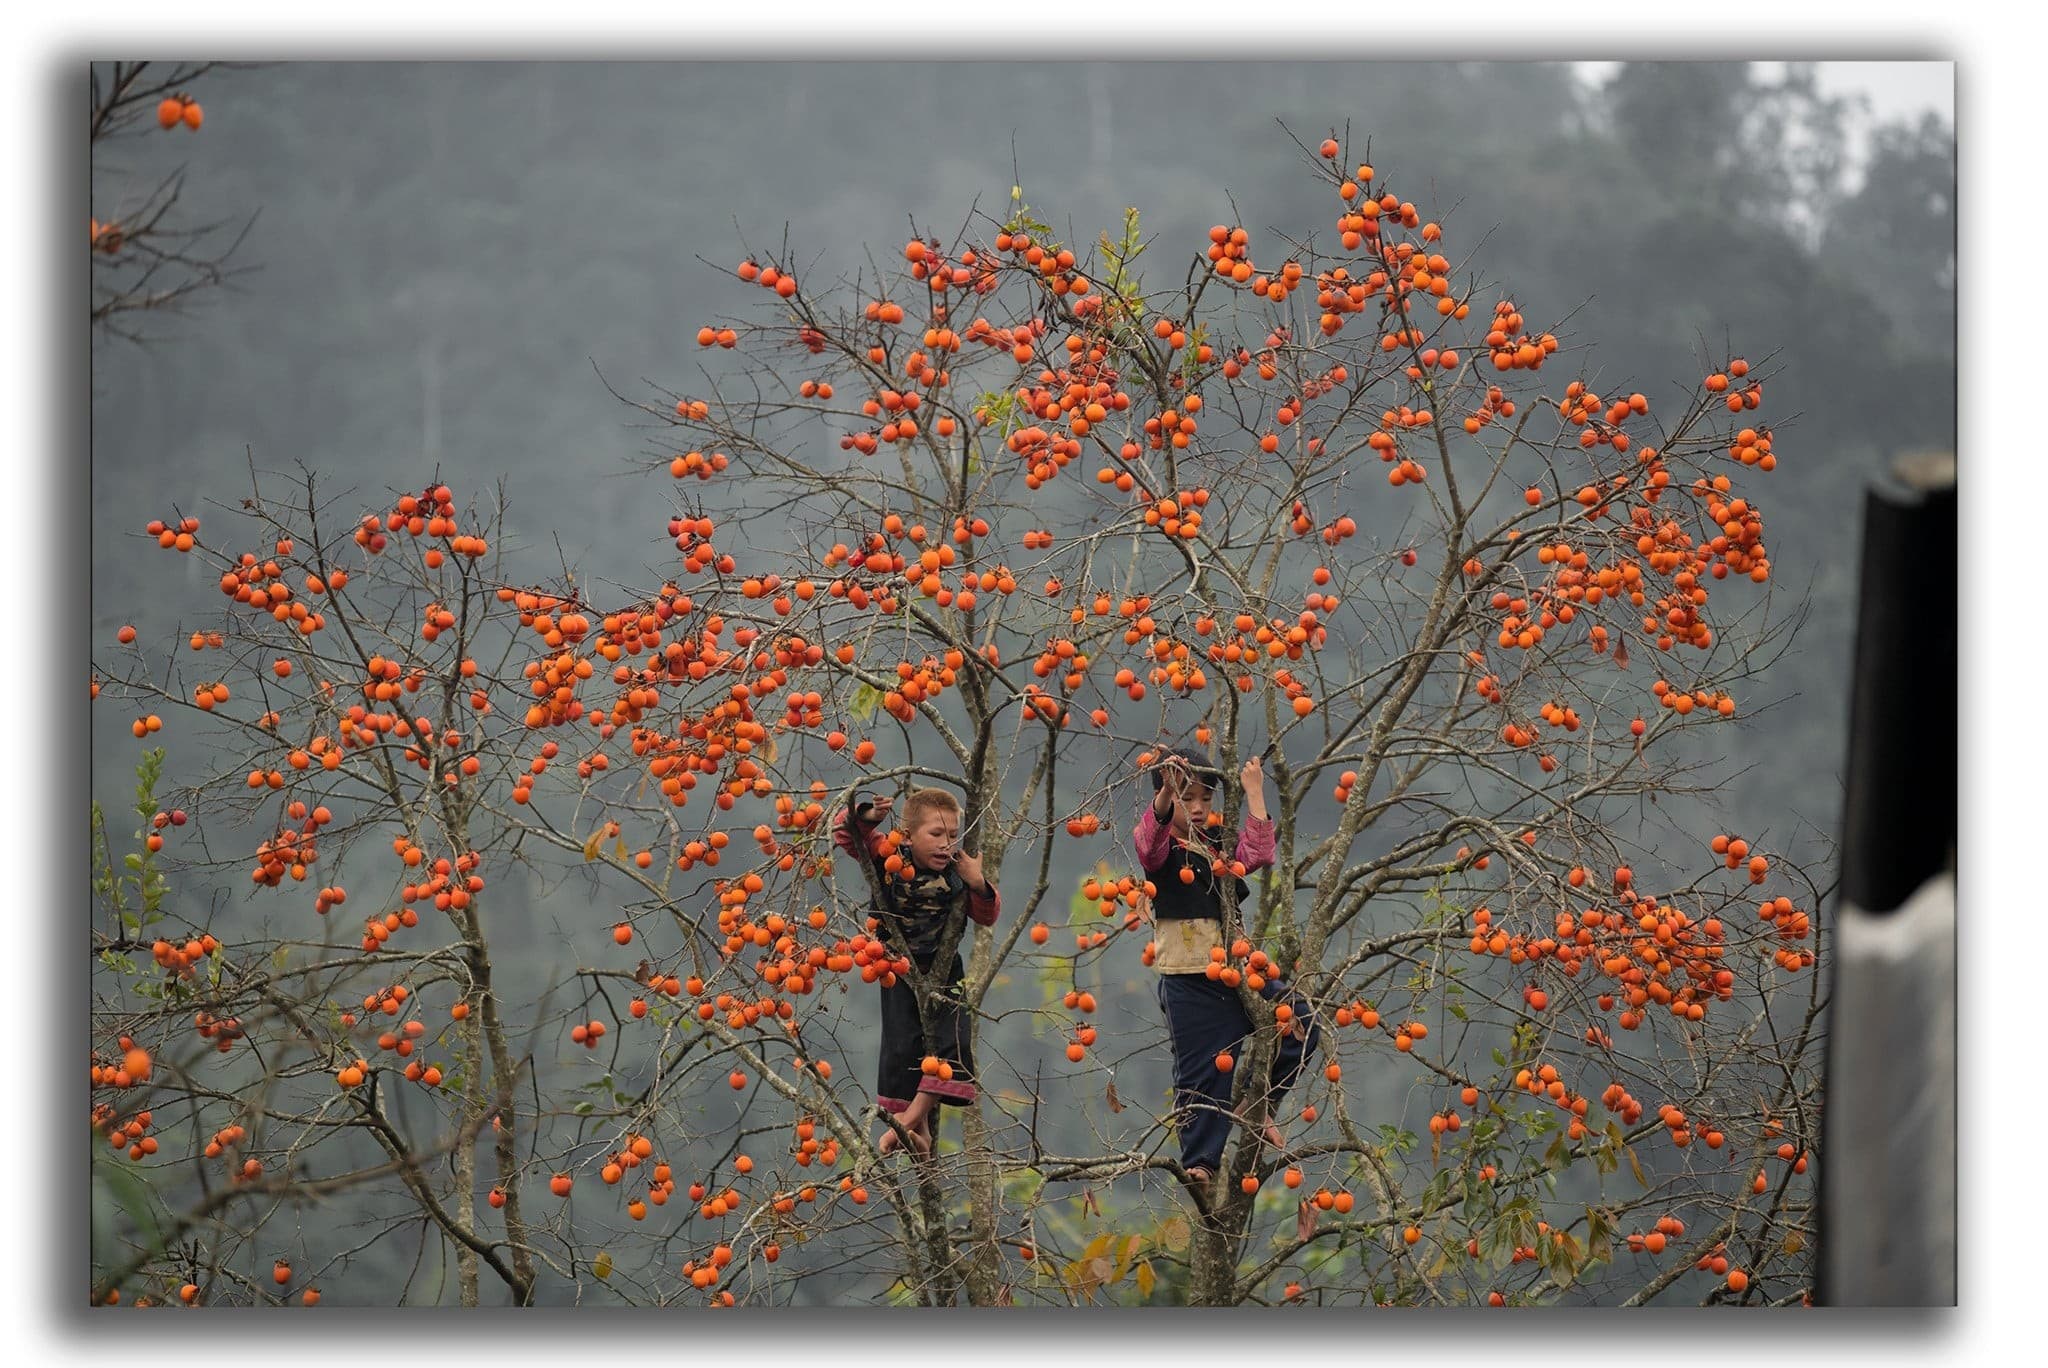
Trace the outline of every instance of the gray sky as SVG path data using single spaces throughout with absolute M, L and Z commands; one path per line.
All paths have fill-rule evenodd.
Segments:
M 1931 111 L 1953 122 L 1956 63 L 1944 61 L 1848 61 L 1821 63 L 1817 74 L 1821 89 L 1828 94 L 1863 94 L 1870 99 L 1872 117 L 1880 123 Z M 1601 81 L 1620 63 L 1609 61 L 1591 61 L 1574 63 L 1582 80 L 1594 83 Z M 1768 79 L 1782 62 L 1759 62 L 1760 74 Z
M 1818 74 L 1823 89 L 1833 93 L 1860 92 L 1870 97 L 1873 115 L 1880 121 L 1931 111 L 1953 122 L 1956 64 L 1949 62 L 1841 62 L 1823 64 Z

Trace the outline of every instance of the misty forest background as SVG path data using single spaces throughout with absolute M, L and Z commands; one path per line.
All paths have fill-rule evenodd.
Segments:
M 465 501 L 506 482 L 515 571 L 535 583 L 575 566 L 580 584 L 654 587 L 673 574 L 665 450 L 613 393 L 706 392 L 695 333 L 706 322 L 760 317 L 729 267 L 749 251 L 789 257 L 811 289 L 892 256 L 914 227 L 950 240 L 975 205 L 1000 219 L 1013 185 L 1077 247 L 1141 208 L 1153 288 L 1180 277 L 1215 222 L 1242 222 L 1260 243 L 1329 229 L 1329 198 L 1280 123 L 1311 144 L 1335 127 L 1447 233 L 1447 245 L 1580 355 L 1572 367 L 1604 394 L 1640 389 L 1667 408 L 1731 353 L 1764 365 L 1780 467 L 1758 484 L 1774 566 L 1773 615 L 1806 619 L 1721 740 L 1722 806 L 1645 815 L 1642 839 L 1696 864 L 1704 833 L 1733 828 L 1804 860 L 1825 860 L 1839 819 L 1862 492 L 1901 451 L 1953 448 L 1955 421 L 1955 144 L 1947 121 L 1876 125 L 1850 99 L 1825 97 L 1806 68 L 1628 62 L 1589 87 L 1565 63 L 719 64 L 318 64 L 220 70 L 200 84 L 204 130 L 118 139 L 95 149 L 92 215 L 104 221 L 181 166 L 187 214 L 233 231 L 257 214 L 234 263 L 254 267 L 186 313 L 141 315 L 142 344 L 96 332 L 92 357 L 93 651 L 132 621 L 148 646 L 221 622 L 215 577 L 197 558 L 164 557 L 141 528 L 176 507 L 243 542 L 232 511 L 259 470 L 310 468 L 357 514 L 439 476 Z M 587 958 L 608 911 L 515 879 L 493 886 L 494 953 L 515 1020 Z M 1158 1044 L 1118 1062 L 1120 1092 L 1164 1099 L 1169 1061 L 1147 972 L 1132 949 L 1104 987 L 1105 1012 Z M 304 907 L 174 880 L 178 913 L 198 922 L 312 936 Z M 1020 1011 L 984 1028 L 987 1087 L 1015 1097 L 1059 1047 Z M 127 712 L 95 707 L 93 792 L 111 812 L 125 809 L 137 751 Z M 771 549 L 788 531 L 742 479 L 690 485 L 744 543 Z M 345 1301 L 397 1300 L 410 1258 L 359 1258 L 334 1288 Z M 1128 844 L 1119 828 L 1062 853 L 1052 911 L 1092 861 Z M 596 1070 L 587 1052 L 544 1035 L 535 1044 L 542 1070 Z M 1041 989 L 1023 969 L 991 994 L 993 1009 L 1037 1004 Z M 1042 1120 L 1049 1141 L 1100 1143 L 1080 1111 Z M 163 735 L 173 772 L 205 757 L 175 722 Z M 361 1229 L 378 1211 L 306 1210 L 307 1244 L 323 1220 Z M 825 1275 L 804 1299 L 879 1296 L 874 1279 L 839 1287 Z M 1368 1085 L 1401 1125 L 1407 1078 Z M 872 989 L 845 1006 L 856 1025 L 874 1016 Z M 866 1035 L 854 1029 L 851 1065 L 867 1077 Z M 1401 545 L 1360 511 L 1368 544 Z

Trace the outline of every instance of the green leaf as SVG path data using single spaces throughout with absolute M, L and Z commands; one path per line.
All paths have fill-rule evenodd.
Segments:
M 1595 1207 L 1586 1208 L 1588 1221 L 1587 1254 L 1589 1262 L 1610 1262 L 1612 1258 L 1611 1227 L 1605 1216 Z
M 1139 283 L 1128 268 L 1147 248 L 1141 237 L 1139 210 L 1132 207 L 1125 210 L 1121 240 L 1113 243 L 1106 233 L 1102 235 L 1100 245 L 1108 277 L 1107 283 L 1131 312 L 1134 317 L 1142 313 L 1143 301 Z
M 977 398 L 970 411 L 986 414 L 990 426 L 994 428 L 997 436 L 1005 441 L 1022 423 L 1015 396 L 1007 391 L 992 391 L 983 394 Z
M 1180 370 L 1184 386 L 1192 392 L 1203 363 L 1198 359 L 1201 346 L 1205 343 L 1209 332 L 1208 325 L 1198 323 L 1186 329 L 1186 344 L 1180 356 Z
M 1553 1238 L 1550 1242 L 1552 1257 L 1549 1261 L 1552 1280 L 1561 1288 L 1567 1287 L 1577 1280 L 1582 1260 L 1582 1250 L 1577 1240 L 1567 1232 L 1563 1232 L 1561 1242 Z
M 847 704 L 847 713 L 857 722 L 865 724 L 871 721 L 881 701 L 882 692 L 863 682 L 856 689 Z

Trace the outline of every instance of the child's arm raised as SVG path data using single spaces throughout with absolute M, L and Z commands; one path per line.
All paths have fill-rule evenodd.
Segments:
M 876 855 L 875 842 L 883 820 L 891 809 L 893 801 L 885 795 L 857 802 L 841 812 L 833 834 L 835 845 L 851 854 L 870 857 Z
M 1184 768 L 1178 758 L 1169 756 L 1159 762 L 1161 783 L 1151 803 L 1141 812 L 1134 836 L 1134 844 L 1143 869 L 1150 872 L 1161 868 L 1170 858 L 1172 847 L 1170 821 L 1181 796 Z
M 1154 816 L 1163 823 L 1172 815 L 1175 805 L 1181 797 L 1186 776 L 1186 767 L 1179 757 L 1170 755 L 1158 761 L 1160 782 L 1151 806 Z
M 1266 808 L 1263 771 L 1260 758 L 1256 754 L 1245 761 L 1239 774 L 1246 800 L 1246 820 L 1237 840 L 1234 858 L 1249 872 L 1270 867 L 1275 853 L 1275 829 Z
M 833 832 L 834 844 L 857 859 L 872 905 L 881 906 L 887 902 L 887 876 L 882 865 L 882 852 L 878 847 L 883 841 L 880 822 L 891 806 L 888 797 L 880 797 L 868 802 L 856 802 L 840 813 Z
M 1171 855 L 1172 841 L 1169 825 L 1156 814 L 1156 807 L 1149 805 L 1141 812 L 1134 835 L 1134 843 L 1142 868 L 1149 873 L 1165 865 Z

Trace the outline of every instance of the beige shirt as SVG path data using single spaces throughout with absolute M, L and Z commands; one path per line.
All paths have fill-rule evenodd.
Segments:
M 1141 915 L 1153 925 L 1155 952 L 1153 967 L 1160 974 L 1205 974 L 1213 961 L 1212 950 L 1223 947 L 1223 928 L 1220 920 L 1209 918 L 1154 920 L 1150 900 L 1142 899 L 1140 905 Z

